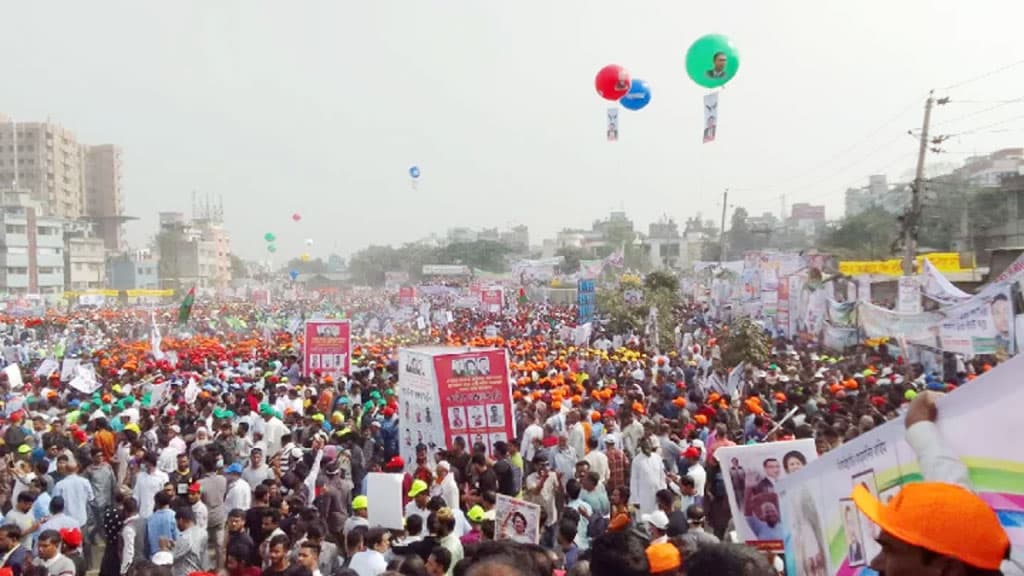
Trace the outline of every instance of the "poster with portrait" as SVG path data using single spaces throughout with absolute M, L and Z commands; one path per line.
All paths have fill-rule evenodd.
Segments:
M 541 510 L 539 505 L 498 493 L 495 505 L 495 540 L 509 539 L 522 544 L 539 544 Z
M 861 559 L 854 541 L 858 539 L 863 549 L 863 561 L 868 564 L 880 549 L 874 539 L 878 528 L 859 512 L 854 515 L 846 504 L 856 485 L 862 485 L 884 503 L 895 497 L 904 484 L 923 480 L 950 481 L 940 470 L 949 470 L 949 464 L 924 466 L 906 440 L 905 422 L 900 417 L 846 442 L 779 483 L 778 492 L 782 505 L 787 574 L 814 576 L 828 575 L 845 576 L 854 574 Z M 996 511 L 1014 549 L 1024 551 L 1024 533 L 1018 520 L 1024 512 L 1024 485 L 1018 481 L 1024 460 L 1024 446 L 1007 432 L 1019 418 L 1019 406 L 1024 400 L 1024 389 L 1020 388 L 1019 375 L 1024 368 L 1024 357 L 1017 356 L 981 375 L 973 382 L 939 398 L 937 426 L 943 443 L 960 458 L 972 489 Z
M 325 374 L 329 374 L 336 379 L 350 373 L 350 351 L 351 339 L 350 324 L 348 320 L 307 320 L 305 323 L 303 349 L 303 376 L 308 377 L 317 371 Z
M 433 371 L 433 356 L 428 352 L 415 349 L 399 349 L 399 378 L 396 389 L 400 415 L 399 436 L 399 453 L 411 472 L 415 467 L 415 447 L 421 443 L 428 447 L 428 461 L 432 462 L 437 451 L 446 447 L 445 430 L 447 428 L 463 433 L 467 425 L 467 414 L 464 406 L 452 406 L 442 411 L 437 399 L 437 388 Z
M 606 133 L 607 141 L 612 142 L 618 141 L 619 135 L 619 129 L 618 125 L 619 111 L 616 107 L 607 108 L 607 124 Z
M 785 476 L 796 472 L 818 457 L 813 438 L 789 441 L 739 446 L 722 447 L 715 454 L 722 466 L 727 493 L 739 540 L 763 550 L 777 552 L 783 550 L 783 527 L 781 521 L 780 504 L 776 486 Z
M 481 290 L 480 295 L 480 301 L 483 311 L 490 313 L 498 313 L 501 311 L 503 304 L 503 290 L 499 287 L 494 287 Z
M 712 92 L 704 95 L 704 112 L 703 135 L 703 143 L 709 143 L 715 141 L 717 133 L 718 107 L 718 92 Z
M 445 414 L 465 414 L 465 428 L 456 427 L 450 418 L 443 423 L 444 443 L 450 447 L 456 436 L 462 436 L 469 444 L 480 442 L 493 454 L 493 440 L 496 434 L 503 434 L 505 438 L 513 438 L 511 392 L 506 351 L 497 349 L 475 349 L 455 354 L 443 354 L 432 356 L 433 371 L 436 382 L 436 397 L 439 403 L 439 409 Z

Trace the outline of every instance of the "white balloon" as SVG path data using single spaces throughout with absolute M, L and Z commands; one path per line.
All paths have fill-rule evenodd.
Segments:
M 308 237 L 305 241 L 305 244 L 308 246 L 312 246 L 314 242 L 313 239 L 309 238 Z

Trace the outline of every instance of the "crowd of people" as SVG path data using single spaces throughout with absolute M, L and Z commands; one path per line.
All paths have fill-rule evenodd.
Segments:
M 678 307 L 676 338 L 658 345 L 642 334 L 606 334 L 599 326 L 586 344 L 567 342 L 565 329 L 575 327 L 574 308 L 525 303 L 500 315 L 456 308 L 444 323 L 418 328 L 415 320 L 389 317 L 393 306 L 380 296 L 359 296 L 345 302 L 355 338 L 352 374 L 303 373 L 296 318 L 332 312 L 292 305 L 273 309 L 245 304 L 199 303 L 185 327 L 173 328 L 173 313 L 121 308 L 3 319 L 5 364 L 18 366 L 19 378 L 4 370 L 0 487 L 2 567 L 14 575 L 163 574 L 406 576 L 711 574 L 770 574 L 783 572 L 781 557 L 735 543 L 725 486 L 731 470 L 714 456 L 722 446 L 811 437 L 822 454 L 908 410 L 934 420 L 932 395 L 965 384 L 997 363 L 995 358 L 950 359 L 944 371 L 926 371 L 882 344 L 838 353 L 821 349 L 812 342 L 777 338 L 764 362 L 748 362 L 737 379 L 720 360 L 730 326 L 713 321 L 699 303 Z M 414 463 L 399 456 L 403 416 L 397 392 L 399 346 L 430 345 L 506 347 L 511 363 L 516 438 L 487 447 L 458 440 L 436 452 L 418 445 Z M 928 506 L 929 494 L 908 493 L 904 502 L 882 507 L 868 495 L 854 494 L 858 506 L 884 529 L 878 572 L 899 574 L 959 566 L 966 574 L 989 569 L 1006 536 L 965 493 L 944 494 L 943 499 L 972 512 L 989 543 L 972 551 L 932 545 L 930 527 L 914 527 L 913 510 Z M 371 471 L 401 475 L 405 521 L 402 529 L 371 525 L 368 483 Z M 513 496 L 540 507 L 539 537 L 523 532 L 526 518 L 496 519 L 497 496 Z M 75 376 L 60 369 L 65 358 L 96 368 L 94 390 L 71 385 Z M 166 337 L 154 339 L 154 325 L 162 323 Z

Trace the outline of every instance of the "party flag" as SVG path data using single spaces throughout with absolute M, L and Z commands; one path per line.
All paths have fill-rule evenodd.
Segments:
M 195 299 L 195 287 L 193 286 L 189 291 L 183 300 L 180 306 L 178 320 L 179 324 L 184 324 L 188 322 Z

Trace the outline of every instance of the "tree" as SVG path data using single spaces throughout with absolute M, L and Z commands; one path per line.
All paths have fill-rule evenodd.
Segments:
M 854 216 L 843 219 L 825 235 L 823 250 L 831 252 L 842 258 L 874 260 L 886 259 L 892 257 L 892 247 L 900 232 L 900 224 L 898 218 L 882 208 L 876 206 Z
M 328 272 L 328 268 L 325 262 L 320 258 L 304 261 L 299 258 L 293 258 L 286 263 L 284 269 L 289 272 L 296 271 L 302 274 L 323 274 Z
M 454 243 L 444 247 L 437 254 L 438 264 L 460 264 L 491 272 L 502 272 L 507 269 L 505 256 L 511 252 L 510 248 L 502 243 L 488 240 L 479 240 L 472 242 Z
M 737 207 L 734 211 L 731 220 L 730 228 L 727 233 L 728 238 L 727 243 L 727 253 L 733 258 L 741 256 L 745 252 L 759 248 L 759 242 L 755 235 L 751 230 L 748 223 L 748 214 L 745 208 L 741 207 Z
M 657 308 L 659 343 L 662 348 L 671 345 L 676 322 L 675 310 L 679 302 L 678 281 L 672 274 L 658 271 L 647 275 L 642 282 L 622 281 L 616 288 L 599 290 L 597 296 L 599 313 L 606 318 L 606 327 L 612 334 L 645 333 L 651 308 Z M 639 302 L 626 300 L 626 292 L 638 290 L 642 293 L 642 298 Z
M 572 274 L 578 272 L 580 268 L 580 261 L 588 257 L 588 252 L 580 248 L 569 246 L 564 246 L 556 251 L 555 255 L 563 258 L 563 262 L 560 267 L 561 274 Z
M 679 286 L 678 278 L 672 273 L 664 271 L 655 271 L 648 274 L 644 279 L 643 284 L 645 291 L 653 291 L 664 290 L 670 292 L 678 292 Z
M 248 277 L 248 270 L 245 261 L 235 254 L 230 254 L 231 274 L 232 279 L 243 279 Z
M 770 341 L 764 331 L 747 316 L 742 316 L 732 323 L 722 339 L 722 359 L 725 366 L 731 368 L 743 362 L 754 365 L 760 365 L 767 361 L 770 355 Z

